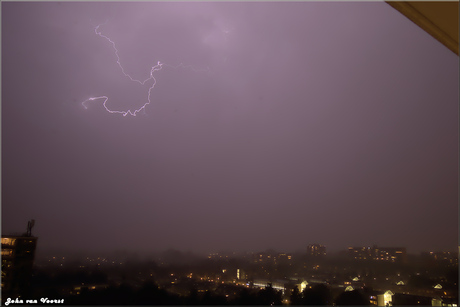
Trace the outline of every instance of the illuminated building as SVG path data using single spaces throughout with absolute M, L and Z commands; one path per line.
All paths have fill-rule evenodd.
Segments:
M 302 281 L 298 286 L 300 292 L 303 292 L 306 288 L 308 286 L 308 282 L 306 281 Z
M 281 290 L 284 294 L 285 289 L 284 284 L 283 282 L 270 282 L 269 280 L 265 279 L 256 279 L 255 281 L 254 279 L 253 285 L 254 287 L 263 288 L 271 287 L 276 290 Z
M 291 289 L 295 287 L 298 287 L 299 289 L 303 289 L 306 287 L 307 283 L 296 284 L 291 281 L 287 280 L 282 280 L 270 281 L 266 279 L 257 279 L 253 281 L 253 286 L 256 287 L 263 289 L 263 288 L 272 287 L 274 290 L 281 291 L 283 295 Z M 302 288 L 302 285 L 304 285 L 304 288 Z
M 291 263 L 292 257 L 292 255 L 283 253 L 280 253 L 275 257 L 274 261 L 276 265 L 276 263 L 281 264 L 287 264 Z
M 352 259 L 359 260 L 369 260 L 373 259 L 373 252 L 370 247 L 349 247 L 348 250 L 349 255 Z
M 430 251 L 432 252 L 425 252 L 421 253 L 421 256 L 424 261 L 426 265 L 430 265 L 443 264 L 450 266 L 457 266 L 458 264 L 458 253 L 454 252 L 446 251 L 442 252 L 436 252 Z
M 35 221 L 33 220 L 28 223 L 27 233 L 17 236 L 2 236 L 1 241 L 1 255 L 2 259 L 1 280 L 2 298 L 9 297 L 22 297 L 29 289 L 37 240 L 39 238 L 31 236 L 31 230 Z
M 350 257 L 355 260 L 372 260 L 376 261 L 397 262 L 403 263 L 406 262 L 406 249 L 402 247 L 378 247 L 375 245 L 372 247 L 349 247 L 348 252 Z
M 377 248 L 376 246 L 376 252 L 375 250 L 376 259 L 374 260 L 381 260 L 393 262 L 400 262 L 405 263 L 406 261 L 406 249 L 401 247 L 385 247 Z
M 326 254 L 326 247 L 320 244 L 312 244 L 307 246 L 307 252 L 308 256 L 314 257 L 318 257 L 325 256 Z
M 392 305 L 392 301 L 394 294 L 392 291 L 389 290 L 382 294 L 377 296 L 378 298 L 378 305 L 381 306 L 387 306 Z
M 348 292 L 349 291 L 354 291 L 354 288 L 351 286 L 347 286 L 344 291 Z
M 246 274 L 243 270 L 239 269 L 237 269 L 237 276 L 236 274 L 237 280 L 245 280 L 246 278 Z
M 272 264 L 289 263 L 292 261 L 292 255 L 284 253 L 278 253 L 278 254 L 266 252 L 260 252 L 262 253 L 257 253 L 253 254 L 253 259 L 254 263 L 268 264 Z
M 367 294 L 369 294 L 369 299 L 370 305 L 381 306 L 392 306 L 393 304 L 393 297 L 395 294 L 390 290 L 386 290 L 388 291 L 371 291 Z

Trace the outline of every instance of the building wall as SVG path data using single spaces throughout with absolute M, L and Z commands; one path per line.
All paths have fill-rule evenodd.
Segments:
M 349 255 L 352 259 L 359 260 L 370 260 L 391 262 L 395 262 L 406 263 L 407 259 L 406 249 L 402 247 L 380 247 L 375 246 L 371 247 L 349 247 L 348 250 Z
M 37 241 L 37 237 L 12 237 L 2 236 L 1 242 L 2 246 L 1 252 L 2 258 L 2 279 L 1 283 L 2 293 L 2 298 L 5 299 L 8 297 L 15 298 L 26 293 L 29 289 L 32 272 Z

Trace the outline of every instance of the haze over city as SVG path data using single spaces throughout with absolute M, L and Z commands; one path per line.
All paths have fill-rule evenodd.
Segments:
M 37 253 L 52 249 L 96 251 L 122 250 L 157 251 L 172 249 L 202 253 L 221 251 L 260 251 L 272 248 L 282 252 L 302 249 L 317 241 L 333 252 L 352 246 L 405 246 L 409 253 L 433 250 L 458 250 L 458 56 L 384 2 L 353 3 L 311 2 L 279 3 L 180 3 L 2 2 L 2 234 L 22 232 L 28 220 L 35 219 L 34 235 L 38 237 Z M 144 106 L 153 78 L 142 87 L 122 74 L 113 45 L 102 34 L 114 42 L 125 73 L 144 81 L 160 60 L 163 69 L 153 72 L 156 84 L 151 91 L 151 102 L 135 116 L 109 113 L 101 99 L 82 104 L 91 97 L 107 96 L 110 110 L 135 110 Z

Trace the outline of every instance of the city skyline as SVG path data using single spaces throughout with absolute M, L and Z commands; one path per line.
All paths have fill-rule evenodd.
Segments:
M 418 255 L 407 255 L 405 248 L 371 247 L 349 248 L 348 252 L 329 255 L 322 244 L 310 244 L 305 251 L 293 254 L 270 251 L 249 254 L 225 253 L 213 253 L 203 257 L 189 253 L 170 251 L 143 257 L 135 251 L 112 254 L 92 254 L 79 253 L 42 255 L 35 260 L 33 274 L 21 272 L 14 267 L 23 267 L 34 258 L 34 246 L 19 244 L 36 240 L 29 231 L 21 237 L 2 237 L 2 256 L 6 256 L 2 264 L 2 295 L 5 302 L 22 303 L 13 299 L 19 295 L 32 300 L 53 293 L 53 299 L 62 303 L 94 304 L 115 302 L 119 304 L 146 304 L 207 305 L 211 302 L 216 305 L 247 305 L 251 304 L 292 305 L 343 305 L 358 304 L 386 306 L 391 302 L 396 305 L 458 306 L 458 252 L 429 252 Z
M 270 248 L 291 252 L 317 242 L 334 251 L 354 246 L 406 247 L 408 252 L 458 250 L 458 56 L 384 2 L 354 3 L 51 3 L 2 2 L 2 234 L 21 231 L 27 220 L 36 219 L 35 235 L 40 238 L 36 253 L 49 249 L 114 250 L 188 250 L 199 253 L 223 250 L 260 251 Z M 110 110 L 142 110 L 134 116 L 108 113 L 100 99 L 84 104 L 91 97 L 109 97 Z M 130 81 L 126 74 L 138 80 L 148 80 L 146 86 Z M 153 66 L 164 65 L 149 78 Z M 150 92 L 151 103 L 142 109 Z

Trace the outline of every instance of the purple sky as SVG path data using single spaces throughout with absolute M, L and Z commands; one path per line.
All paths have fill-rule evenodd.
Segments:
M 458 109 L 459 57 L 384 2 L 362 3 L 153 3 L 48 3 L 2 2 L 2 233 L 25 231 L 28 219 L 37 220 L 33 233 L 39 237 L 39 248 L 162 250 L 168 248 L 209 252 L 221 250 L 296 250 L 318 241 L 332 250 L 361 245 L 406 246 L 409 252 L 456 249 L 458 242 Z M 80 103 L 92 96 L 109 96 L 108 107 L 119 110 L 140 108 L 147 100 L 148 86 L 138 85 L 122 75 L 111 43 L 94 33 L 95 26 L 104 23 L 98 30 L 116 43 L 123 68 L 135 78 L 145 80 L 156 63 L 192 65 L 197 68 L 209 68 L 210 72 L 196 72 L 191 69 L 166 66 L 154 75 L 158 83 L 151 92 L 152 103 L 135 117 L 107 113 L 100 100 L 91 102 L 86 110 Z

